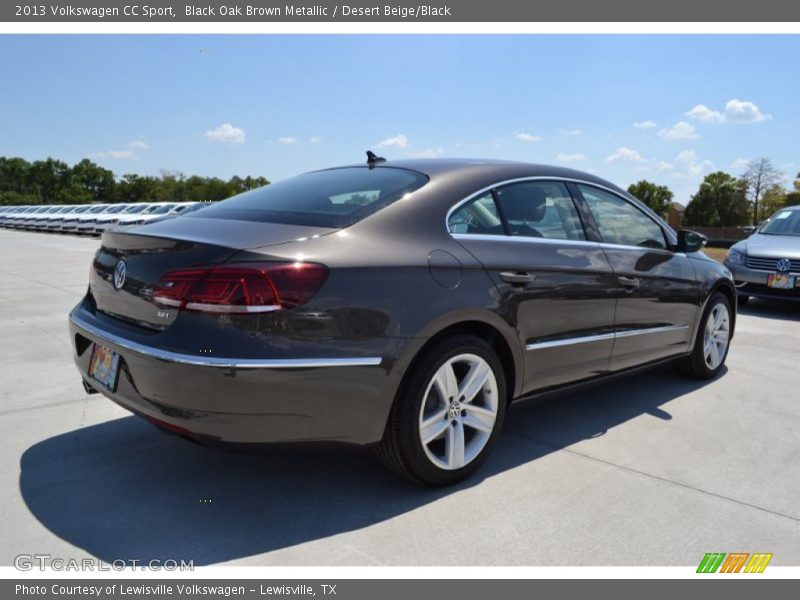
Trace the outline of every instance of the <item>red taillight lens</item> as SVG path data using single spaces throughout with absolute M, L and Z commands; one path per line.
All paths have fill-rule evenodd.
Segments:
M 163 306 L 214 313 L 256 313 L 296 307 L 308 301 L 319 289 L 327 278 L 328 270 L 321 264 L 296 262 L 298 263 L 267 263 L 186 269 L 167 272 L 155 285 L 153 297 L 155 302 Z

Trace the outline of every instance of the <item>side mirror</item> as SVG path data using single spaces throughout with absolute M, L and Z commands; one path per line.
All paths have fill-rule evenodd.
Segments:
M 706 236 L 690 230 L 684 229 L 678 230 L 677 237 L 678 240 L 676 249 L 678 252 L 691 253 L 699 251 L 707 244 L 708 240 Z

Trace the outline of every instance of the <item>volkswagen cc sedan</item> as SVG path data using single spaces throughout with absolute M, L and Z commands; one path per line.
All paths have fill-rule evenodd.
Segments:
M 791 206 L 777 212 L 760 226 L 752 236 L 734 245 L 728 252 L 725 263 L 732 272 L 737 287 L 739 305 L 744 304 L 752 297 L 787 300 L 800 300 L 800 206 Z
M 521 163 L 459 160 L 384 161 L 372 155 L 367 164 L 316 171 L 250 191 L 191 214 L 153 224 L 105 233 L 92 265 L 88 293 L 69 316 L 76 363 L 88 392 L 97 391 L 161 428 L 206 443 L 258 444 L 268 442 L 333 441 L 375 446 L 381 459 L 393 470 L 423 484 L 443 485 L 462 480 L 481 466 L 499 435 L 509 403 L 555 389 L 664 361 L 676 361 L 682 371 L 696 378 L 713 378 L 723 367 L 735 326 L 735 290 L 729 270 L 700 253 L 704 238 L 687 230 L 676 233 L 648 208 L 612 183 L 579 171 Z

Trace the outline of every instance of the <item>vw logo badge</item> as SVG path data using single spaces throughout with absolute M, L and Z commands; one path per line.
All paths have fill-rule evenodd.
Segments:
M 118 290 L 122 288 L 125 282 L 127 273 L 127 266 L 125 260 L 119 260 L 116 264 L 114 271 L 113 277 L 113 281 L 114 287 Z
M 786 258 L 782 259 L 780 259 L 777 264 L 777 268 L 779 271 L 786 272 L 790 271 L 791 267 L 791 263 L 790 259 Z

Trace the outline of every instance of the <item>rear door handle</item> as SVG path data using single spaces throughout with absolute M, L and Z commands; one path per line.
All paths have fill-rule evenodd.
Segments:
M 640 282 L 639 278 L 623 276 L 618 276 L 618 281 L 627 291 L 631 291 L 636 288 L 640 287 Z
M 501 272 L 499 275 L 502 280 L 508 283 L 519 285 L 531 282 L 535 280 L 536 275 L 528 272 L 508 272 Z

